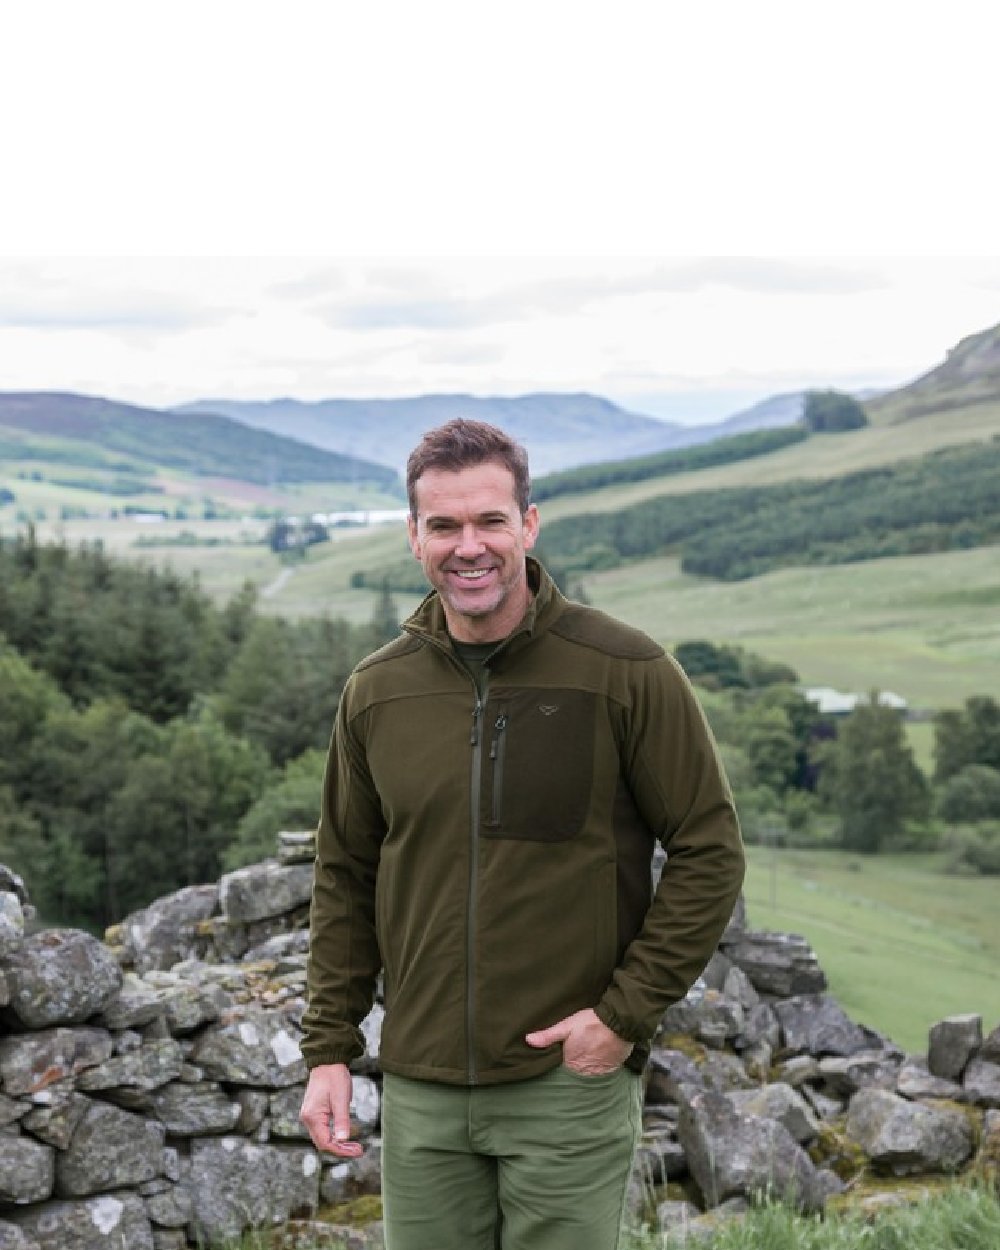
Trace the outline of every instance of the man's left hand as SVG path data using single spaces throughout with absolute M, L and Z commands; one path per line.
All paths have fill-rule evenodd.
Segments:
M 583 1009 L 544 1029 L 527 1034 L 525 1040 L 531 1046 L 539 1049 L 562 1043 L 564 1065 L 579 1074 L 591 1076 L 603 1075 L 618 1069 L 632 1051 L 632 1044 L 619 1037 L 600 1020 L 592 1009 Z

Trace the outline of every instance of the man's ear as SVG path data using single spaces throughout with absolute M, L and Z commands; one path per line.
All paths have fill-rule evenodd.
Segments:
M 411 551 L 417 560 L 421 560 L 421 546 L 418 533 L 417 523 L 411 513 L 407 518 L 407 522 L 408 538 Z
M 534 547 L 538 539 L 540 528 L 540 516 L 536 505 L 531 504 L 524 514 L 522 522 L 523 532 L 523 538 L 525 550 L 529 550 Z

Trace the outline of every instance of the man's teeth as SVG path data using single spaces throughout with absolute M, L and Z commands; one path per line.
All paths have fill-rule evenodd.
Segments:
M 456 570 L 457 576 L 465 580 L 478 580 L 485 576 L 489 573 L 490 569 L 476 569 L 472 570 Z

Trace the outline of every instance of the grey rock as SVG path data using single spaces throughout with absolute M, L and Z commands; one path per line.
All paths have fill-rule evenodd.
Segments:
M 13 1124 L 22 1117 L 30 1110 L 30 1106 L 22 1101 L 12 1098 L 0 1093 L 0 1128 Z
M 982 1017 L 976 1013 L 948 1017 L 934 1024 L 930 1029 L 927 1062 L 929 1071 L 935 1076 L 954 1081 L 959 1080 L 967 1064 L 982 1043 Z
M 236 1090 L 233 1097 L 240 1109 L 240 1114 L 234 1130 L 242 1135 L 251 1136 L 259 1129 L 268 1113 L 270 1097 L 266 1091 L 244 1088 Z
M 1000 1026 L 999 1024 L 984 1040 L 980 1049 L 979 1057 L 994 1062 L 1000 1062 Z
M 826 978 L 811 947 L 801 935 L 746 930 L 729 941 L 728 934 L 723 938 L 722 949 L 728 958 L 745 972 L 754 987 L 759 993 L 786 996 L 821 992 L 827 985 Z
M 86 1201 L 54 1201 L 45 1203 L 11 1217 L 42 1250 L 154 1250 L 152 1233 L 142 1199 L 132 1193 L 115 1193 L 96 1196 Z
M 0 959 L 7 959 L 23 945 L 25 928 L 23 908 L 17 894 L 0 886 Z
M 381 1191 L 381 1140 L 373 1137 L 365 1143 L 364 1153 L 357 1158 L 334 1161 L 331 1165 L 323 1167 L 320 1183 L 320 1199 L 323 1204 L 338 1204 L 363 1195 L 378 1195 Z
M 153 1250 L 186 1250 L 189 1244 L 185 1231 L 181 1229 L 165 1228 L 154 1226 L 152 1228 L 152 1240 Z
M 743 1033 L 739 1041 L 744 1047 L 751 1047 L 763 1040 L 775 1051 L 781 1043 L 781 1029 L 773 1008 L 769 1003 L 759 1002 L 748 1009 L 745 1015 Z
M 139 977 L 133 972 L 126 972 L 120 990 L 105 1004 L 93 1022 L 113 1030 L 135 1029 L 148 1024 L 165 1013 L 163 993 Z
M 84 932 L 68 929 L 52 929 L 28 937 L 9 958 L 6 973 L 10 989 L 10 1009 L 27 1028 L 36 1029 L 57 1025 L 82 1023 L 101 1009 L 122 985 L 122 972 L 116 960 L 102 943 Z
M 850 1020 L 838 1003 L 828 995 L 810 994 L 794 996 L 773 1004 L 781 1029 L 785 1047 L 792 1052 L 805 1053 L 815 1056 L 832 1055 L 851 1055 L 869 1047 L 869 1037 L 863 1028 Z
M 646 1099 L 647 1105 L 654 1105 L 679 1102 L 685 1088 L 697 1089 L 705 1087 L 705 1081 L 700 1069 L 690 1057 L 678 1050 L 654 1046 L 651 1051 L 647 1071 Z
M 126 917 L 119 926 L 122 937 L 124 961 L 141 973 L 151 969 L 167 969 L 184 959 L 197 954 L 202 944 L 197 935 L 198 926 L 217 910 L 219 890 L 217 883 L 186 887 L 156 901 L 149 906 Z
M 698 1001 L 683 1000 L 667 1009 L 662 1018 L 659 1029 L 661 1035 L 683 1034 L 695 1037 L 709 1046 L 720 1047 L 741 1034 L 744 1026 L 744 1011 L 740 1004 L 723 996 L 718 990 L 707 990 Z
M 199 1135 L 231 1132 L 239 1122 L 241 1110 L 239 1103 L 214 1083 L 191 1085 L 180 1082 L 168 1084 L 151 1095 L 151 1111 L 171 1135 Z
M 749 1090 L 735 1091 L 727 1095 L 739 1115 L 756 1116 L 774 1120 L 783 1125 L 797 1142 L 806 1146 L 817 1136 L 819 1123 L 809 1105 L 801 1094 L 786 1084 L 776 1083 Z
M 149 1091 L 157 1089 L 178 1077 L 183 1061 L 180 1047 L 173 1038 L 142 1043 L 137 1049 L 114 1055 L 103 1063 L 81 1074 L 77 1080 L 77 1087 L 83 1091 L 117 1090 L 123 1087 L 129 1090 Z
M 54 1183 L 54 1151 L 52 1147 L 38 1143 L 25 1135 L 4 1140 L 0 1155 L 0 1203 L 24 1204 L 43 1201 L 52 1194 Z
M 283 915 L 309 902 L 312 886 L 313 872 L 312 863 L 284 866 L 272 860 L 239 869 L 223 876 L 219 884 L 221 909 L 229 922 L 244 924 Z
M 848 1097 L 862 1088 L 878 1088 L 893 1089 L 896 1085 L 903 1060 L 892 1052 L 863 1050 L 847 1056 L 827 1056 L 820 1060 L 820 1072 L 827 1089 L 837 1095 Z
M 307 1072 L 299 1047 L 300 1032 L 281 1018 L 280 1014 L 248 1006 L 238 1017 L 209 1026 L 197 1037 L 190 1059 L 204 1070 L 209 1077 L 235 1084 L 280 1088 L 306 1081 Z
M 1000 1108 L 1000 1064 L 976 1057 L 967 1066 L 963 1075 L 963 1087 L 967 1095 L 978 1105 L 991 1108 Z
M 108 1104 L 92 1102 L 81 1118 L 68 1148 L 58 1156 L 56 1164 L 56 1191 L 60 1197 L 79 1197 L 99 1194 L 111 1189 L 137 1184 L 160 1174 L 163 1168 L 164 1126 Z
M 18 1226 L 0 1218 L 0 1250 L 41 1250 L 39 1244 L 35 1239 L 30 1237 Z
M 781 1060 L 776 1066 L 777 1080 L 790 1085 L 794 1088 L 800 1088 L 811 1082 L 818 1081 L 820 1076 L 820 1065 L 818 1060 L 809 1054 L 800 1054 Z
M 676 1125 L 669 1128 L 664 1127 L 657 1130 L 644 1132 L 635 1156 L 633 1167 L 647 1191 L 688 1175 L 688 1167 L 684 1151 L 676 1135 Z
M 931 1099 L 947 1099 L 961 1101 L 965 1096 L 962 1086 L 956 1082 L 932 1075 L 925 1060 L 916 1056 L 909 1056 L 899 1068 L 896 1083 L 896 1092 L 912 1100 Z
M 5 1092 L 10 1095 L 29 1094 L 102 1063 L 111 1056 L 113 1047 L 111 1035 L 107 1030 L 88 1027 L 75 1028 L 57 1028 L 0 1039 L 0 1076 Z
M 733 1197 L 752 1198 L 767 1194 L 810 1212 L 821 1211 L 825 1200 L 824 1188 L 809 1157 L 784 1126 L 775 1120 L 740 1115 L 725 1096 L 706 1090 L 694 1094 L 682 1104 L 678 1127 L 679 1140 L 684 1148 L 690 1170 L 708 1206 L 715 1207 Z
M 973 1130 L 968 1118 L 962 1110 L 946 1106 L 910 1102 L 887 1090 L 872 1089 L 860 1091 L 850 1101 L 845 1131 L 865 1152 L 876 1167 L 899 1176 L 937 1171 L 954 1172 L 971 1156 L 974 1143 Z
M 157 1193 L 145 1196 L 145 1204 L 147 1215 L 152 1224 L 168 1228 L 183 1228 L 189 1224 L 193 1213 L 193 1204 L 189 1190 L 180 1185 L 169 1184 Z
M 320 1162 L 312 1148 L 251 1143 L 240 1137 L 227 1137 L 192 1140 L 190 1175 L 187 1182 L 193 1200 L 192 1233 L 210 1241 L 236 1237 L 247 1227 L 284 1223 L 293 1217 L 312 1216 L 318 1206 Z
M 34 1136 L 61 1151 L 67 1149 L 80 1122 L 91 1103 L 89 1099 L 78 1093 L 70 1086 L 65 1085 L 57 1091 L 46 1091 L 53 1095 L 43 1104 L 35 1107 L 24 1119 L 24 1125 Z

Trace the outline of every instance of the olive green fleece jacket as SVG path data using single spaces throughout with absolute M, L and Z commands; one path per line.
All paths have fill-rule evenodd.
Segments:
M 640 1070 L 663 1010 L 683 997 L 710 957 L 730 917 L 743 879 L 744 859 L 737 817 L 713 740 L 691 687 L 674 660 L 644 635 L 589 607 L 565 600 L 538 563 L 529 558 L 527 571 L 536 596 L 524 620 L 490 657 L 484 698 L 452 648 L 440 600 L 433 592 L 405 624 L 403 636 L 364 660 L 351 675 L 340 702 L 324 782 L 315 867 L 303 1054 L 309 1066 L 350 1061 L 365 1052 L 359 1024 L 371 1007 L 379 969 L 384 969 L 385 1012 L 379 1062 L 390 1073 L 454 1084 L 499 1083 L 535 1076 L 560 1063 L 560 1047 L 532 1050 L 523 1036 L 589 1006 L 615 1032 L 636 1046 L 629 1064 Z M 654 896 L 650 870 L 655 838 L 669 857 Z

